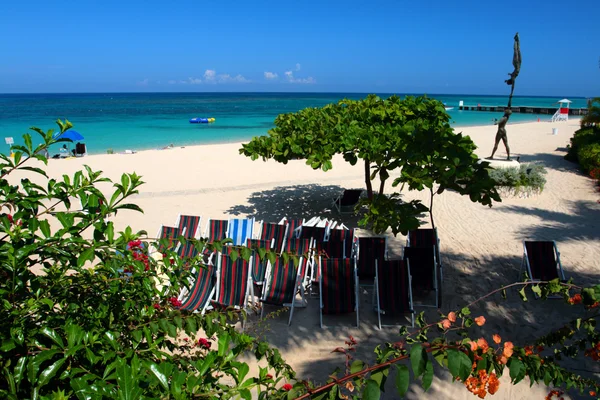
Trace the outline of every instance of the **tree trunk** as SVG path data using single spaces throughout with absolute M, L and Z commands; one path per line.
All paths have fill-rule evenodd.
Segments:
M 434 193 L 433 188 L 434 187 L 430 188 L 430 203 L 429 210 L 430 218 L 432 229 L 435 229 L 435 226 L 432 212 L 433 210 L 433 205 Z
M 365 159 L 364 170 L 365 168 L 365 180 L 368 198 L 371 200 L 373 199 L 373 191 L 371 182 L 370 177 L 370 161 L 367 159 Z
M 384 191 L 386 179 L 381 179 L 381 177 L 380 176 L 381 181 L 380 182 L 379 194 L 382 195 Z

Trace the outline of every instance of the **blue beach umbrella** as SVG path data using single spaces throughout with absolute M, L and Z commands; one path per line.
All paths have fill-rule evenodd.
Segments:
M 52 137 L 55 139 L 69 139 L 73 141 L 77 141 L 84 140 L 84 137 L 78 132 L 74 130 L 69 130 L 63 133 L 64 134 L 57 133 Z

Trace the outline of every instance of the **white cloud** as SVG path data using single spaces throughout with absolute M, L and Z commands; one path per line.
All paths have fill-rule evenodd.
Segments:
M 270 80 L 276 79 L 278 78 L 278 74 L 273 72 L 269 72 L 267 70 L 264 74 L 265 79 Z
M 187 83 L 192 84 L 201 84 L 202 82 L 203 81 L 199 78 L 195 78 L 189 77 Z
M 296 71 L 300 71 L 301 67 L 302 66 L 298 63 L 296 63 L 295 69 Z
M 208 82 L 214 82 L 216 78 L 216 71 L 207 69 L 204 74 L 204 79 Z
M 168 83 L 171 84 L 175 84 L 178 82 L 175 80 L 169 80 Z
M 293 73 L 291 70 L 285 72 L 285 75 L 288 82 L 293 83 L 308 84 L 312 84 L 317 83 L 315 79 L 311 77 L 305 78 L 298 78 L 294 77 Z
M 139 86 L 147 86 L 149 82 L 149 79 L 147 78 L 145 79 L 141 80 L 143 81 L 138 81 L 137 84 Z

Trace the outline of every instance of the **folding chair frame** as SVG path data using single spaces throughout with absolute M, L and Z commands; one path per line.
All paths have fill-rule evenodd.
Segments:
M 437 292 L 438 298 L 437 303 L 440 308 L 442 304 L 442 298 L 443 276 L 443 267 L 441 258 L 440 241 L 438 234 L 437 227 L 435 228 L 422 228 L 425 229 L 432 229 L 435 237 L 435 252 L 437 264 L 438 272 L 439 272 L 438 293 Z M 411 231 L 409 231 L 407 237 L 407 243 L 406 247 L 411 247 Z
M 524 267 L 526 267 L 528 278 L 527 280 L 533 282 L 540 282 L 540 279 L 534 279 L 532 274 L 528 256 L 527 251 L 526 242 L 532 242 L 523 240 L 523 246 L 524 252 L 519 275 L 522 276 L 523 271 Z M 555 256 L 556 264 L 557 274 L 560 280 L 565 281 L 566 280 L 560 259 L 560 252 L 559 252 L 555 241 L 547 241 L 552 243 Z M 563 298 L 560 296 L 549 296 L 549 298 Z
M 435 246 L 433 246 L 432 251 L 433 260 L 434 264 L 433 270 L 434 274 L 433 285 L 435 293 L 435 304 L 420 304 L 417 306 L 424 307 L 432 307 L 439 308 L 439 304 L 440 304 L 439 300 L 440 296 L 438 281 L 437 276 L 438 265 L 436 259 L 436 253 Z M 406 260 L 404 253 L 402 258 Z M 414 249 L 417 246 L 413 246 Z M 411 276 L 411 282 L 412 280 L 412 274 Z

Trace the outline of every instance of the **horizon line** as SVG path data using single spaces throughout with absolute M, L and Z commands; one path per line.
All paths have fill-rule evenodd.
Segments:
M 165 91 L 153 92 L 148 91 L 144 92 L 132 91 L 115 92 L 110 91 L 106 92 L 22 92 L 0 93 L 0 96 L 21 95 L 69 95 L 108 94 L 213 94 L 304 94 L 353 94 L 366 95 L 370 94 L 383 95 L 421 95 L 460 96 L 493 97 L 509 97 L 509 94 L 483 94 L 463 93 L 449 94 L 451 93 L 403 92 L 381 92 L 341 91 L 329 91 L 317 92 L 303 91 L 299 92 L 281 91 L 225 91 L 203 92 L 183 91 L 169 92 Z M 553 98 L 557 97 L 562 98 L 570 98 L 587 99 L 590 97 L 582 96 L 573 96 L 535 95 L 513 95 L 513 98 L 526 97 L 530 97 Z

